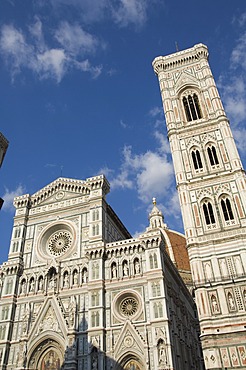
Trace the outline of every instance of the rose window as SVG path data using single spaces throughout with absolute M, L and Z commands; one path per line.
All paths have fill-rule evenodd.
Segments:
M 48 248 L 51 254 L 58 256 L 62 254 L 71 246 L 72 242 L 72 236 L 70 232 L 66 230 L 62 230 L 57 232 L 56 232 L 51 235 L 48 240 Z
M 124 299 L 123 299 L 121 303 L 120 304 L 120 312 L 125 316 L 130 317 L 134 315 L 137 312 L 138 308 L 138 301 L 134 298 L 136 297 L 128 297 Z

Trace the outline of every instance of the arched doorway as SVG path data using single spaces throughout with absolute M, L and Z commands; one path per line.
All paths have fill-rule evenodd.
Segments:
M 140 363 L 136 360 L 134 359 L 132 359 L 128 361 L 127 362 L 124 366 L 123 369 L 126 370 L 143 370 L 143 368 Z
M 30 359 L 28 362 L 28 369 L 37 370 L 61 370 L 62 366 L 64 362 L 64 349 L 55 341 L 51 339 L 48 339 L 37 345 L 31 355 Z
M 144 370 L 146 369 L 144 365 L 144 359 L 143 361 L 136 355 L 138 354 L 128 353 L 123 359 L 118 362 L 118 366 L 115 368 L 118 370 Z

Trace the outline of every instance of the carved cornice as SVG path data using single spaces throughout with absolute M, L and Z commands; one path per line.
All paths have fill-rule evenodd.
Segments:
M 155 58 L 152 64 L 154 70 L 157 75 L 161 72 L 164 72 L 170 70 L 175 69 L 180 66 L 190 65 L 192 63 L 200 60 L 205 58 L 207 61 L 208 57 L 208 51 L 207 47 L 203 44 L 200 43 L 195 45 L 191 48 L 181 51 L 165 56 L 160 56 Z

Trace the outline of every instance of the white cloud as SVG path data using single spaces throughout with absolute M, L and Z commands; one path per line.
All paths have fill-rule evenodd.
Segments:
M 142 26 L 145 22 L 147 18 L 147 13 L 148 1 L 146 0 L 120 0 L 112 4 L 111 10 L 113 18 L 116 24 L 117 24 L 121 27 L 125 27 L 129 25 L 129 24 L 133 24 L 137 26 Z
M 28 27 L 28 29 L 33 38 L 33 40 L 38 51 L 40 52 L 44 52 L 46 49 L 46 47 L 43 34 L 43 27 L 42 23 L 38 17 L 35 17 L 35 22 Z
M 132 24 L 138 27 L 143 25 L 147 19 L 147 10 L 149 6 L 156 2 L 156 0 L 110 0 L 112 1 L 104 0 L 70 0 L 69 3 L 70 10 L 76 9 L 78 15 L 82 20 L 85 23 L 99 22 L 106 19 L 112 19 L 120 27 L 126 27 Z M 57 12 L 58 11 L 66 7 L 67 7 L 67 0 L 50 0 L 50 2 Z M 40 5 L 43 6 L 42 2 Z
M 69 54 L 77 56 L 78 54 L 82 55 L 94 52 L 98 45 L 98 41 L 96 37 L 88 33 L 81 28 L 78 24 L 72 25 L 67 22 L 62 22 L 59 27 L 55 32 L 55 38 L 63 47 Z
M 163 116 L 163 111 L 162 107 L 156 106 L 157 107 L 153 107 L 149 112 L 149 113 L 151 117 L 155 117 L 161 115 Z
M 4 25 L 1 30 L 0 46 L 0 50 L 1 54 L 5 57 L 6 62 L 11 65 L 12 72 L 12 76 L 19 72 L 21 67 L 24 65 L 28 65 L 31 57 L 33 53 L 32 47 L 27 44 L 25 38 L 24 34 L 11 25 Z
M 245 75 L 246 67 L 246 33 L 243 33 L 237 41 L 231 53 L 230 64 L 230 69 L 228 73 L 220 76 L 218 85 L 221 91 L 222 99 L 224 103 L 226 112 L 231 122 L 234 135 L 239 150 L 242 149 L 242 154 L 244 154 L 243 150 L 243 146 L 245 134 L 246 106 L 245 102 L 246 100 L 246 79 Z M 245 17 L 242 17 L 242 22 L 244 22 Z
M 56 79 L 58 83 L 60 82 L 62 78 L 66 71 L 66 62 L 67 58 L 63 49 L 51 49 L 46 51 L 42 54 L 38 54 L 37 57 L 37 64 L 33 65 L 33 70 L 37 69 L 36 70 L 37 72 L 41 78 L 52 78 Z
M 243 156 L 245 152 L 246 132 L 246 129 L 242 127 L 241 126 L 238 130 L 237 128 L 232 129 L 234 138 L 235 138 L 237 144 L 237 148 L 242 152 Z
M 170 146 L 169 142 L 166 136 L 162 132 L 158 131 L 154 131 L 154 136 L 159 143 L 159 151 L 165 154 L 171 153 Z
M 237 43 L 235 47 L 232 52 L 231 57 L 231 67 L 235 68 L 239 66 L 243 68 L 244 69 L 246 69 L 246 52 L 245 54 L 246 48 L 246 32 L 243 34 L 242 34 Z
M 162 153 L 149 151 L 141 154 L 133 154 L 131 146 L 125 146 L 123 150 L 123 161 L 119 174 L 110 181 L 112 189 L 120 188 L 136 189 L 139 198 L 142 202 L 147 203 L 151 201 L 152 197 L 162 197 L 168 192 L 173 180 L 173 170 L 172 163 L 168 161 L 166 155 Z
M 128 126 L 121 118 L 120 122 L 120 126 L 124 129 L 128 128 Z
M 140 171 L 137 176 L 137 183 L 139 198 L 146 203 L 151 201 L 150 200 L 154 197 L 158 198 L 163 196 L 163 194 L 166 194 L 171 185 L 173 178 L 173 168 L 171 163 L 169 163 L 165 157 L 161 156 L 157 153 L 147 152 L 140 158 L 141 164 Z
M 89 72 L 94 79 L 101 74 L 102 66 L 92 66 L 88 59 L 83 60 L 84 54 L 92 53 L 99 44 L 95 37 L 84 31 L 81 27 L 70 25 L 66 22 L 60 25 L 54 36 L 60 47 L 50 47 L 45 43 L 42 28 L 42 23 L 37 17 L 35 21 L 28 29 L 30 32 L 25 35 L 23 31 L 17 29 L 12 25 L 3 25 L 1 30 L 0 39 L 0 52 L 11 71 L 12 79 L 24 69 L 30 69 L 39 79 L 54 79 L 58 83 L 69 70 L 74 68 L 84 72 Z M 76 58 L 78 53 L 80 59 Z
M 79 61 L 74 62 L 77 68 L 78 69 L 84 72 L 89 72 L 92 76 L 92 78 L 96 78 L 101 74 L 103 67 L 102 65 L 96 66 L 92 66 L 89 61 L 88 59 L 81 62 L 77 62 Z
M 4 201 L 3 208 L 1 208 L 5 211 L 10 211 L 10 212 L 14 211 L 13 201 L 15 197 L 22 195 L 25 193 L 25 189 L 20 183 L 16 189 L 12 190 L 12 191 L 6 188 L 5 191 L 5 192 L 2 196 L 2 197 Z

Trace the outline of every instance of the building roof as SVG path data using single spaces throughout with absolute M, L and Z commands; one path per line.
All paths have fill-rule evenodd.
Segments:
M 0 168 L 3 162 L 3 160 L 7 150 L 9 142 L 8 141 L 0 131 Z

